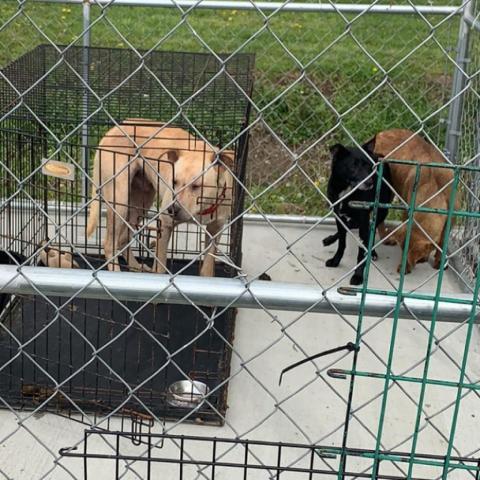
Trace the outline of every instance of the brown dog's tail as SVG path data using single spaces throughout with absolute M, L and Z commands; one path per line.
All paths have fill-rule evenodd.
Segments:
M 94 163 L 93 175 L 92 192 L 92 201 L 90 207 L 88 216 L 86 233 L 88 238 L 93 234 L 97 226 L 99 220 L 100 212 L 100 200 L 96 198 L 97 194 L 97 188 L 99 185 L 100 180 L 99 177 L 99 167 L 98 151 L 95 156 Z

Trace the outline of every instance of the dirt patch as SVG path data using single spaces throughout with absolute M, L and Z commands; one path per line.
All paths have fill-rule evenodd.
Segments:
M 331 139 L 327 139 L 307 152 L 302 154 L 312 143 L 287 148 L 276 138 L 271 134 L 265 126 L 257 125 L 251 131 L 250 135 L 248 164 L 247 171 L 248 185 L 263 185 L 271 183 L 277 179 L 284 173 L 290 169 L 294 163 L 295 155 L 301 155 L 297 162 L 313 181 L 325 176 L 329 170 L 329 160 L 330 158 L 327 145 L 331 143 Z
M 441 73 L 443 74 L 426 74 L 425 78 L 425 82 L 428 86 L 427 92 L 427 96 L 429 100 L 436 102 L 442 101 L 443 99 L 447 99 L 450 94 L 452 85 L 453 78 L 451 74 Z

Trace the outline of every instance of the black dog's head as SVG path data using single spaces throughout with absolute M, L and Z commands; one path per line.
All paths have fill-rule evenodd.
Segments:
M 374 176 L 371 175 L 375 164 L 371 162 L 373 158 L 374 162 L 378 160 L 373 151 L 374 144 L 370 142 L 362 146 L 362 149 L 354 147 L 346 147 L 340 144 L 336 144 L 329 148 L 332 155 L 331 175 L 338 182 L 342 183 L 344 188 L 353 188 L 359 185 L 359 190 L 364 191 L 374 189 Z

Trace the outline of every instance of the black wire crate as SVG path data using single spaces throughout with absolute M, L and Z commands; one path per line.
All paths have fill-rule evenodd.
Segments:
M 231 213 L 217 242 L 216 276 L 233 277 L 241 266 L 243 190 L 249 139 L 244 131 L 249 119 L 253 77 L 254 56 L 249 54 L 221 55 L 153 51 L 143 52 L 109 48 L 89 48 L 40 45 L 3 69 L 0 81 L 0 160 L 4 173 L 0 181 L 1 210 L 0 215 L 1 262 L 53 267 L 64 266 L 50 262 L 48 251 L 67 256 L 70 267 L 98 271 L 114 263 L 105 256 L 107 209 L 124 207 L 115 197 L 112 204 L 100 194 L 99 221 L 94 236 L 86 235 L 88 213 L 92 206 L 93 162 L 109 154 L 109 149 L 98 145 L 115 124 L 133 125 L 134 143 L 146 140 L 135 132 L 138 126 L 158 125 L 160 140 L 163 126 L 186 133 L 188 140 L 185 150 L 215 157 L 218 150 L 228 150 L 232 158 L 229 200 L 221 204 Z M 128 410 L 152 413 L 161 418 L 183 418 L 191 408 L 169 400 L 169 388 L 178 381 L 197 382 L 205 391 L 190 420 L 222 424 L 226 405 L 231 349 L 235 320 L 234 308 L 217 314 L 214 310 L 189 305 L 179 306 L 92 299 L 0 295 L 0 396 L 10 407 L 56 411 L 64 414 L 94 412 L 108 415 Z M 206 249 L 205 227 L 193 221 L 176 225 L 167 252 L 167 270 L 173 275 L 182 274 L 197 275 L 200 269 L 199 254 Z M 138 222 L 131 222 L 131 252 L 143 266 L 153 267 L 161 198 L 138 210 Z M 128 164 L 141 157 L 143 171 L 163 161 L 136 150 L 128 154 Z M 119 270 L 129 271 L 128 258 L 121 254 L 115 260 Z M 68 174 L 50 174 L 46 169 L 47 163 L 66 170 Z M 199 197 L 208 206 L 225 194 L 226 185 L 217 198 Z M 129 209 L 132 198 L 129 192 L 126 202 Z
M 235 263 L 240 263 L 243 202 L 244 192 L 241 186 L 244 180 L 249 139 L 244 130 L 249 120 L 253 80 L 254 55 L 250 54 L 218 55 L 154 51 L 137 53 L 126 49 L 69 47 L 41 45 L 3 69 L 0 81 L 0 134 L 5 145 L 2 165 L 9 173 L 2 178 L 2 196 L 8 200 L 2 204 L 12 216 L 12 200 L 26 199 L 50 214 L 56 212 L 56 222 L 61 220 L 58 212 L 63 211 L 68 217 L 74 214 L 75 218 L 60 232 L 49 230 L 54 244 L 65 243 L 66 231 L 83 230 L 91 184 L 86 174 L 91 175 L 94 156 L 98 152 L 100 140 L 113 125 L 133 119 L 153 120 L 187 130 L 193 137 L 192 151 L 197 151 L 203 137 L 214 146 L 233 151 L 235 158 L 232 170 L 234 177 L 231 210 L 234 221 L 231 225 L 228 253 Z M 42 159 L 71 163 L 76 176 L 71 181 L 41 175 Z M 35 195 L 25 195 L 25 187 L 38 190 Z M 84 244 L 76 245 L 74 239 L 69 239 L 79 251 L 85 248 Z M 176 257 L 176 253 L 173 241 L 169 256 Z M 21 171 L 19 178 L 13 175 L 16 171 Z
M 93 429 L 85 430 L 83 441 L 79 446 L 61 448 L 59 455 L 83 461 L 84 479 L 96 478 L 99 471 L 108 479 L 132 478 L 153 479 L 160 475 L 170 478 L 186 479 L 203 477 L 213 480 L 217 478 L 246 479 L 268 478 L 273 479 L 289 478 L 320 479 L 340 478 L 355 479 L 401 480 L 406 477 L 398 467 L 410 463 L 419 467 L 426 466 L 437 471 L 437 477 L 441 478 L 443 472 L 464 472 L 466 477 L 478 478 L 480 467 L 479 458 L 451 456 L 447 461 L 446 456 L 417 453 L 413 455 L 402 451 L 382 450 L 378 451 L 358 448 L 344 448 L 313 444 L 262 441 L 242 439 L 163 434 L 148 432 L 137 434 L 130 431 L 113 431 L 105 432 Z M 412 476 L 412 480 L 425 480 L 436 477 L 430 476 L 426 477 L 419 473 Z
M 4 312 L 0 334 L 0 396 L 11 405 L 29 409 L 41 408 L 68 416 L 69 412 L 80 414 L 91 412 L 123 414 L 125 409 L 141 413 L 148 412 L 161 419 L 183 417 L 199 406 L 199 410 L 191 413 L 190 421 L 220 424 L 226 408 L 226 387 L 220 385 L 228 375 L 230 352 L 222 338 L 233 338 L 235 309 L 228 310 L 215 318 L 214 327 L 204 319 L 212 316 L 212 310 L 207 308 L 197 310 L 189 305 L 173 306 L 85 299 L 64 300 L 66 298 L 22 296 L 15 299 L 12 306 Z M 206 399 L 186 394 L 178 402 L 172 401 L 169 388 L 176 383 L 189 378 L 208 388 Z M 219 266 L 216 273 L 219 277 L 227 275 Z M 177 262 L 173 269 L 184 267 L 183 262 Z

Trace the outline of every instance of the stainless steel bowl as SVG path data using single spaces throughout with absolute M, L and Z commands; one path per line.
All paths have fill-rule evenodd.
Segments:
M 189 380 L 183 380 L 172 383 L 168 388 L 167 395 L 167 401 L 171 406 L 183 408 L 193 408 L 197 406 L 209 392 L 208 386 L 204 382 Z

